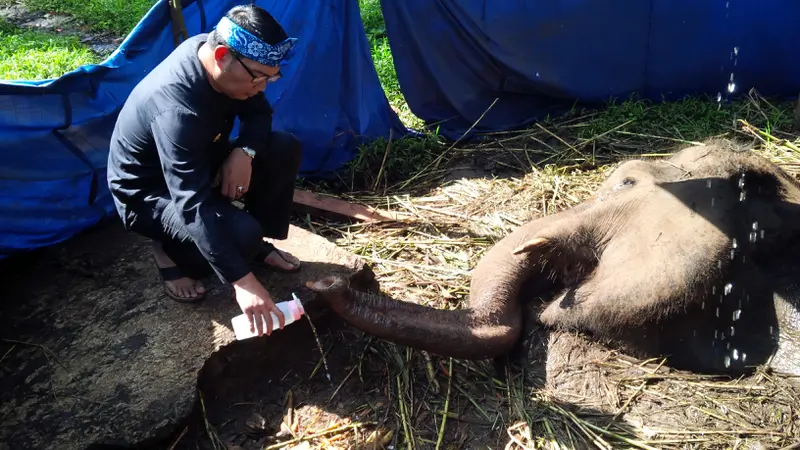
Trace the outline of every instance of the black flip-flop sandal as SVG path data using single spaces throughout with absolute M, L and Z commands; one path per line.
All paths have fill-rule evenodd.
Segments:
M 181 297 L 174 293 L 166 284 L 167 281 L 173 281 L 187 277 L 180 269 L 179 267 L 175 266 L 164 268 L 158 266 L 156 261 L 156 267 L 162 280 L 162 285 L 166 295 L 175 301 L 182 303 L 195 303 L 204 299 L 207 291 L 199 294 L 194 297 Z
M 292 269 L 287 269 L 274 265 L 266 263 L 265 260 L 270 254 L 274 252 L 285 262 L 289 264 L 293 264 L 291 261 L 287 260 L 277 248 L 271 243 L 263 241 L 261 247 L 254 259 L 255 263 L 259 266 L 270 270 L 282 273 L 293 273 L 299 271 L 301 267 L 301 263 L 298 262 Z

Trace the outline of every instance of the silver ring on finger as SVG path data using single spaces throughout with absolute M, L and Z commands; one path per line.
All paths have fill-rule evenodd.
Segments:
M 241 193 L 239 194 L 243 193 L 244 189 L 245 188 L 241 185 L 238 185 L 237 188 L 237 192 Z

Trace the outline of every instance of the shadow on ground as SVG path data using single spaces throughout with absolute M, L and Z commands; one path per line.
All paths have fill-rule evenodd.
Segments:
M 0 401 L 0 417 L 4 418 L 0 440 L 15 448 L 41 448 L 80 449 L 92 443 L 125 444 L 161 439 L 172 433 L 194 406 L 198 370 L 225 367 L 224 359 L 238 351 L 229 321 L 241 312 L 228 287 L 214 286 L 204 301 L 195 305 L 175 303 L 165 296 L 147 243 L 133 234 L 125 233 L 115 221 L 107 221 L 62 244 L 4 261 L 0 270 L 5 292 L 0 312 Z M 317 279 L 334 272 L 353 277 L 356 285 L 370 287 L 375 282 L 368 268 L 321 237 L 292 226 L 288 240 L 281 246 L 298 256 L 306 266 L 299 274 L 257 273 L 277 299 L 288 299 L 293 291 L 304 301 L 310 297 L 304 285 L 306 278 Z M 255 364 L 249 351 L 244 343 L 248 363 Z
M 507 374 L 489 371 L 476 383 L 469 372 L 453 374 L 449 404 L 446 408 L 449 372 L 441 360 L 433 370 L 433 379 L 427 376 L 422 354 L 373 340 L 345 326 L 335 317 L 326 315 L 313 320 L 327 359 L 327 369 L 320 359 L 320 352 L 310 325 L 304 321 L 269 338 L 224 350 L 213 356 L 205 366 L 198 384 L 204 403 L 198 404 L 184 428 L 169 438 L 145 447 L 149 450 L 230 448 L 234 449 L 301 448 L 304 440 L 312 442 L 311 449 L 333 444 L 336 448 L 400 448 L 410 439 L 415 448 L 434 448 L 441 432 L 442 448 L 503 448 L 510 439 L 507 411 L 508 400 L 482 385 L 498 379 L 523 385 L 525 389 L 543 389 L 549 372 L 548 364 L 562 363 L 547 357 L 549 334 L 540 329 L 530 355 L 532 364 L 526 371 L 515 370 Z M 534 402 L 523 406 L 534 416 L 546 415 L 555 410 L 578 415 L 600 427 L 616 422 L 613 415 L 597 409 L 554 400 L 545 405 Z M 617 421 L 616 428 L 623 434 L 636 433 L 632 425 Z M 531 443 L 536 436 L 525 436 L 524 429 L 514 438 Z M 443 434 L 440 427 L 445 410 L 448 416 Z M 563 443 L 570 441 L 566 432 L 557 432 Z M 576 341 L 562 340 L 556 346 L 574 345 Z

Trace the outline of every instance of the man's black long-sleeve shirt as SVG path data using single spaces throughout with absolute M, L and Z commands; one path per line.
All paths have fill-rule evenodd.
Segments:
M 257 152 L 263 151 L 271 129 L 272 110 L 263 93 L 242 101 L 233 99 L 213 89 L 198 56 L 198 51 L 208 36 L 203 34 L 186 40 L 145 77 L 132 91 L 120 112 L 111 138 L 107 174 L 108 185 L 113 195 L 117 210 L 126 226 L 130 225 L 130 214 L 143 208 L 153 208 L 162 198 L 173 201 L 189 234 L 216 273 L 226 282 L 236 281 L 251 271 L 249 265 L 234 246 L 232 238 L 219 228 L 215 212 L 220 198 L 212 195 L 212 185 L 217 163 L 222 161 L 230 147 L 226 145 L 234 120 L 238 114 L 240 131 L 235 146 L 249 146 Z

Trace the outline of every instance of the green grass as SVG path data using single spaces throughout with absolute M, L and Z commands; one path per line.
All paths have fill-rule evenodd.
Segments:
M 22 0 L 21 2 L 28 10 L 46 12 L 54 12 L 72 16 L 93 31 L 105 31 L 120 35 L 127 34 L 141 19 L 148 10 L 155 4 L 157 0 Z
M 390 102 L 394 104 L 403 101 L 403 96 L 401 92 L 397 78 L 389 45 L 384 20 L 380 6 L 380 0 L 360 0 L 361 15 L 364 26 L 365 32 L 370 43 L 373 60 L 378 76 Z
M 748 117 L 755 110 L 750 110 L 751 102 L 746 98 L 727 103 L 708 97 L 686 97 L 676 101 L 657 103 L 641 100 L 634 96 L 623 101 L 612 100 L 580 131 L 580 138 L 587 139 L 628 122 L 624 128 L 627 133 L 642 135 L 660 136 L 683 141 L 696 141 L 725 133 L 736 127 L 736 119 Z M 781 105 L 789 108 L 771 108 L 768 116 L 764 116 L 761 109 L 752 119 L 777 128 L 786 128 L 792 125 L 791 105 Z
M 370 43 L 373 62 L 380 82 L 389 102 L 395 109 L 406 125 L 417 128 L 421 126 L 422 122 L 410 112 L 406 103 L 399 84 L 388 39 L 384 20 L 379 0 L 359 0 L 362 19 L 367 37 Z
M 39 80 L 55 78 L 85 64 L 99 63 L 101 58 L 83 45 L 75 36 L 59 35 L 29 30 L 22 30 L 0 19 L 0 79 L 7 80 Z

